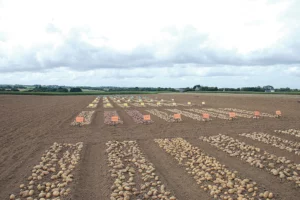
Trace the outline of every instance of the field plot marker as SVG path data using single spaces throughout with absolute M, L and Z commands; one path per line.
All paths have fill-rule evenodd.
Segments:
M 219 108 L 220 110 L 231 111 L 235 112 L 237 113 L 237 117 L 238 116 L 249 118 L 253 118 L 253 115 L 254 111 L 242 110 L 243 109 L 229 108 Z M 260 113 L 260 116 L 265 117 L 275 118 L 276 116 L 277 115 L 266 113 Z M 250 116 L 247 115 L 252 115 Z
M 226 119 L 226 120 L 230 118 L 227 115 L 227 112 L 223 112 L 226 113 L 226 115 L 222 113 L 220 114 L 221 113 L 216 113 L 212 111 L 210 111 L 206 109 L 185 109 L 185 110 L 201 114 L 206 113 L 208 113 L 210 116 L 211 117 L 222 119 Z
M 76 122 L 79 123 L 83 123 L 84 121 L 84 117 L 76 117 Z
M 153 122 L 150 118 L 149 116 L 149 120 L 145 121 L 145 116 L 137 110 L 125 110 L 126 113 L 132 118 L 134 122 L 139 124 L 146 123 L 153 123 Z
M 182 121 L 181 116 L 181 114 L 174 114 L 174 120 L 177 122 Z
M 117 116 L 112 116 L 111 119 L 112 124 L 115 125 L 119 122 L 119 117 Z
M 76 126 L 74 125 L 78 125 L 81 126 L 90 124 L 92 120 L 92 117 L 95 111 L 83 111 L 73 120 L 75 121 L 71 122 L 71 125 Z
M 203 120 L 205 121 L 209 121 L 210 119 L 210 115 L 207 113 L 203 113 Z
M 229 119 L 232 120 L 236 118 L 236 113 L 234 112 L 229 112 Z
M 146 110 L 146 112 L 148 112 L 168 122 L 175 122 L 174 116 L 168 114 L 168 113 L 161 111 L 160 111 L 156 109 L 152 109 L 150 110 Z
M 117 112 L 115 111 L 104 111 L 104 123 L 110 125 L 114 125 L 114 126 L 118 124 L 123 124 L 123 122 L 120 118 Z
M 259 119 L 260 117 L 261 116 L 259 111 L 254 111 L 254 118 Z
M 282 114 L 280 110 L 277 110 L 276 113 L 276 117 L 279 118 L 280 118 Z
M 149 115 L 143 115 L 143 118 L 144 122 L 149 124 L 150 122 L 151 124 L 151 116 Z
M 178 113 L 184 116 L 200 121 L 204 121 L 203 117 L 199 115 L 185 111 L 182 111 L 178 109 L 164 109 L 166 110 L 174 113 Z

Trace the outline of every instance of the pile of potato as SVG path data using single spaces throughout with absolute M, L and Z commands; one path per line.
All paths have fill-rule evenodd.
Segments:
M 80 142 L 75 144 L 66 144 L 68 143 L 61 144 L 55 143 L 42 155 L 40 163 L 33 167 L 31 171 L 31 175 L 27 179 L 26 183 L 20 185 L 20 192 L 17 194 L 11 194 L 10 197 L 11 200 L 17 199 L 36 200 L 34 199 L 44 200 L 53 199 L 57 199 L 57 200 L 70 194 L 71 189 L 68 187 L 74 178 L 72 172 L 79 161 L 80 157 L 80 153 L 83 147 L 83 143 Z
M 113 108 L 113 106 L 110 102 L 107 97 L 103 97 L 103 104 L 104 108 Z
M 156 139 L 155 142 L 168 153 L 174 157 L 179 163 L 181 165 L 185 166 L 187 173 L 191 175 L 196 181 L 200 188 L 208 192 L 213 198 L 218 199 L 230 200 L 235 199 L 240 200 L 249 199 L 268 198 L 273 198 L 273 193 L 267 191 L 263 191 L 263 189 L 259 188 L 257 184 L 249 179 L 243 179 L 238 176 L 238 172 L 234 171 L 230 171 L 226 166 L 220 163 L 213 157 L 207 155 L 198 148 L 193 146 L 182 138 L 174 138 L 170 139 Z
M 90 104 L 86 107 L 89 108 L 96 108 L 97 106 L 97 104 L 93 103 L 91 104 Z
M 133 106 L 138 107 L 146 107 L 145 103 L 144 105 L 141 105 L 142 102 L 137 102 L 139 103 L 131 103 Z
M 269 144 L 275 147 L 286 150 L 290 152 L 294 152 L 296 155 L 300 155 L 300 143 L 298 142 L 294 142 L 289 140 L 283 139 L 279 137 L 270 135 L 270 134 L 259 132 L 255 132 L 251 133 L 243 133 L 238 135 L 249 138 L 253 140 L 259 141 L 265 143 L 265 144 Z
M 214 146 L 218 149 L 223 151 L 227 153 L 231 156 L 236 157 L 250 164 L 251 165 L 267 171 L 273 175 L 278 177 L 284 180 L 293 181 L 300 188 L 300 177 L 298 173 L 300 173 L 300 164 L 296 164 L 289 160 L 284 157 L 279 157 L 275 155 L 262 150 L 254 146 L 248 145 L 245 143 L 231 137 L 225 135 L 219 134 L 219 135 L 207 137 L 200 137 L 200 139 Z
M 200 121 L 204 121 L 204 118 L 203 120 L 202 116 L 192 113 L 186 111 L 182 111 L 178 109 L 164 109 L 171 112 L 180 114 L 187 117 Z
M 90 124 L 92 120 L 92 117 L 95 111 L 83 111 L 77 116 L 85 118 L 84 119 L 84 121 L 82 122 L 76 122 L 76 118 L 75 117 L 74 121 L 70 124 L 74 126 L 75 125 L 80 125 L 78 126 L 86 125 Z
M 157 107 L 162 106 L 154 103 L 145 103 L 145 104 L 150 106 L 153 107 Z
M 145 199 L 152 199 L 173 200 L 177 199 L 173 196 L 172 196 L 170 191 L 167 190 L 165 185 L 161 182 L 159 178 L 155 172 L 155 166 L 147 160 L 145 158 L 140 150 L 136 141 L 124 141 L 120 142 L 116 141 L 110 141 L 106 143 L 107 147 L 106 152 L 108 155 L 108 165 L 111 169 L 110 168 L 111 177 L 115 180 L 111 188 L 112 192 L 110 196 L 110 200 L 114 200 Z
M 173 116 L 174 115 L 169 115 L 168 113 L 161 111 L 160 111 L 156 109 L 152 109 L 150 110 L 146 110 L 146 112 L 148 112 L 168 122 L 174 122 L 176 121 Z M 181 122 L 181 119 L 180 120 Z
M 93 101 L 92 103 L 94 104 L 98 104 L 100 100 L 100 97 L 98 97 L 94 100 Z
M 219 115 L 222 116 L 223 116 L 227 118 L 228 120 L 229 118 L 229 113 L 230 112 L 226 111 L 220 109 L 208 108 L 205 108 L 201 109 L 207 112 L 210 112 L 215 115 L 221 114 Z M 236 116 L 239 116 L 238 112 L 237 114 L 236 112 Z M 251 115 L 250 119 L 252 117 Z M 243 117 L 245 117 L 244 115 Z
M 251 116 L 253 119 L 254 111 L 249 111 L 240 109 L 230 108 L 223 108 L 223 110 L 235 112 L 240 113 L 246 114 L 251 115 Z M 266 113 L 262 113 L 261 111 L 260 115 L 263 117 L 267 117 L 276 118 L 277 116 L 277 115 Z M 246 116 L 248 115 L 244 115 Z
M 129 108 L 130 107 L 128 103 L 125 107 L 124 103 L 117 103 L 118 106 L 122 108 Z
M 249 119 L 254 118 L 254 112 L 246 111 L 248 112 L 240 112 L 240 110 L 239 109 L 229 108 L 219 108 L 218 110 L 223 113 L 225 114 L 225 113 L 229 114 L 229 112 L 235 112 L 236 116 L 239 117 L 247 118 Z
M 115 111 L 104 111 L 104 123 L 110 125 L 123 124 L 123 122 L 120 118 L 117 112 Z M 118 116 L 119 118 L 120 119 L 116 122 L 112 122 L 111 120 L 111 116 L 112 117 L 114 116 Z
M 152 120 L 145 122 L 143 117 L 143 113 L 142 115 L 139 111 L 135 110 L 125 110 L 127 114 L 133 118 L 134 122 L 139 124 L 146 123 L 153 123 L 153 121 Z
M 177 103 L 173 102 L 169 103 L 162 103 L 161 102 L 162 106 L 173 107 L 171 106 L 175 107 L 178 106 Z
M 286 130 L 274 130 L 274 132 L 279 133 L 281 133 L 295 136 L 296 137 L 300 137 L 300 130 L 290 129 Z
M 228 113 L 227 115 L 213 112 L 209 111 L 202 109 L 204 110 L 200 109 L 185 109 L 185 110 L 201 114 L 208 113 L 210 116 L 211 117 L 222 119 L 230 120 L 228 119 L 230 119 Z

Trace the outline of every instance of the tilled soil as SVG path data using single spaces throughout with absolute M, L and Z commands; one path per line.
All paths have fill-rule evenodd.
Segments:
M 106 142 L 110 140 L 136 140 L 145 156 L 156 168 L 156 172 L 169 191 L 179 199 L 183 200 L 214 199 L 198 186 L 192 176 L 188 175 L 182 166 L 153 141 L 157 138 L 166 138 L 181 137 L 227 166 L 231 170 L 237 170 L 240 176 L 249 178 L 257 182 L 257 184 L 275 193 L 276 199 L 297 200 L 300 195 L 300 189 L 295 187 L 293 183 L 284 181 L 266 172 L 227 154 L 206 143 L 199 140 L 199 136 L 209 136 L 221 133 L 235 138 L 279 156 L 284 156 L 296 163 L 300 163 L 300 156 L 275 147 L 240 136 L 237 134 L 256 132 L 260 131 L 294 141 L 300 142 L 300 138 L 284 134 L 274 133 L 274 129 L 300 129 L 300 109 L 299 96 L 255 95 L 185 94 L 161 94 L 159 95 L 146 95 L 152 98 L 171 100 L 173 98 L 178 103 L 185 103 L 189 101 L 200 105 L 203 100 L 207 104 L 203 107 L 222 108 L 230 107 L 248 110 L 257 110 L 273 114 L 277 110 L 281 110 L 283 117 L 279 119 L 270 118 L 254 119 L 239 118 L 232 121 L 213 118 L 213 120 L 208 122 L 197 121 L 182 115 L 182 122 L 176 123 L 170 123 L 151 114 L 151 119 L 155 122 L 151 124 L 137 124 L 125 111 L 110 100 L 114 108 L 104 109 L 101 99 L 96 109 L 86 109 L 87 105 L 94 100 L 96 96 L 26 96 L 0 95 L 0 200 L 8 199 L 11 193 L 18 193 L 20 184 L 25 182 L 26 178 L 31 174 L 32 167 L 38 163 L 43 152 L 55 142 L 61 143 L 65 142 L 70 143 L 83 142 L 84 146 L 80 162 L 76 167 L 71 193 L 67 199 L 83 200 L 110 199 L 112 180 L 107 163 Z M 95 110 L 91 125 L 79 126 L 69 125 L 81 111 Z M 103 110 L 116 110 L 124 123 L 116 126 L 104 125 Z M 154 108 L 172 114 L 164 109 L 175 107 L 152 107 L 138 108 L 130 106 L 131 108 L 139 111 L 143 114 L 149 114 L 145 110 Z M 179 106 L 175 109 L 183 110 L 189 108 Z M 201 106 L 194 106 L 193 108 L 201 108 Z

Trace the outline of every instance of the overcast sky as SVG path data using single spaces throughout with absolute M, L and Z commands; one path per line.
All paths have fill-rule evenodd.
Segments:
M 52 84 L 65 85 L 118 86 L 191 87 L 196 84 L 223 87 L 263 86 L 268 84 L 278 87 L 300 88 L 300 0 L 230 0 L 162 1 L 143 1 L 139 0 L 133 1 L 69 0 L 0 0 L 0 84 Z

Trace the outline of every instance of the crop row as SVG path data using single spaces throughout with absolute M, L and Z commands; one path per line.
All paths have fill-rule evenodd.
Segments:
M 30 177 L 28 176 L 26 183 L 20 185 L 20 190 L 18 194 L 11 194 L 10 197 L 11 200 L 16 199 L 24 199 L 31 200 L 38 199 L 42 200 L 49 199 L 59 199 L 70 194 L 70 183 L 73 181 L 74 177 L 72 173 L 76 166 L 80 158 L 80 153 L 83 147 L 83 143 L 79 142 L 81 143 L 71 144 L 65 143 L 61 144 L 55 143 L 43 154 L 39 163 L 32 168 Z
M 200 137 L 200 139 L 210 144 L 218 149 L 223 151 L 230 155 L 230 156 L 239 158 L 239 159 L 244 161 L 251 165 L 259 168 L 265 170 L 275 176 L 277 176 L 283 180 L 293 181 L 299 188 L 300 186 L 300 177 L 298 173 L 300 173 L 300 164 L 296 164 L 289 160 L 284 157 L 279 157 L 275 155 L 262 150 L 254 146 L 248 145 L 245 143 L 231 137 L 225 135 L 219 134 L 219 135 L 207 137 Z
M 243 109 L 228 108 L 223 108 L 223 110 L 236 112 L 238 113 L 242 113 L 252 115 L 253 118 L 254 111 L 242 110 Z M 277 116 L 272 114 L 266 113 L 261 113 L 259 114 L 263 117 L 267 117 L 276 118 Z
M 104 123 L 110 125 L 123 124 L 123 122 L 120 118 L 117 112 L 115 111 L 104 111 Z M 115 122 L 112 121 L 112 117 L 114 117 L 114 116 L 118 117 L 118 120 Z
M 174 115 L 169 115 L 168 113 L 161 111 L 160 111 L 156 109 L 152 109 L 150 110 L 146 110 L 146 112 L 148 112 L 168 122 L 174 122 L 176 121 L 173 116 Z M 177 119 L 180 121 L 181 121 L 181 119 Z
M 97 106 L 97 104 L 92 103 L 88 105 L 87 108 L 96 108 Z
M 96 97 L 93 101 L 92 103 L 94 104 L 98 104 L 100 100 L 100 97 Z
M 141 104 L 144 102 L 139 102 L 141 103 L 132 103 L 130 104 L 136 107 L 146 107 L 145 104 Z
M 223 114 L 228 116 L 229 115 L 229 111 L 225 110 L 221 108 L 217 109 L 211 108 L 205 108 L 203 109 L 209 111 L 213 112 Z M 253 118 L 254 118 L 254 113 L 253 111 L 252 115 L 243 113 L 239 113 L 235 112 L 235 114 L 237 117 L 250 118 L 248 119 Z
M 103 97 L 103 104 L 104 108 L 113 108 L 113 106 L 110 102 L 107 97 Z
M 275 147 L 286 150 L 290 152 L 294 152 L 296 155 L 300 155 L 300 143 L 298 142 L 294 142 L 289 140 L 283 139 L 279 137 L 271 135 L 266 133 L 258 132 L 255 132 L 251 133 L 243 133 L 238 135 L 249 138 L 253 140 L 262 142 L 266 144 L 269 144 Z
M 82 126 L 83 125 L 87 125 L 91 123 L 92 119 L 92 117 L 95 111 L 83 111 L 76 117 L 83 117 L 83 121 L 81 122 L 77 122 L 75 118 L 74 120 L 71 124 L 71 125 L 75 126 L 73 125 L 78 125 Z
M 182 111 L 178 109 L 164 109 L 171 112 L 180 114 L 187 117 L 200 121 L 204 121 L 204 118 L 203 120 L 202 116 L 192 113 L 186 111 Z
M 134 122 L 139 124 L 146 123 L 153 123 L 153 121 L 152 120 L 146 121 L 145 122 L 143 114 L 136 110 L 125 110 L 128 115 L 134 120 Z
M 160 107 L 161 105 L 160 104 L 150 103 L 145 103 L 145 104 L 150 106 L 153 107 Z
M 296 137 L 300 137 L 300 130 L 290 129 L 286 130 L 274 130 L 274 132 L 279 133 L 281 133 L 295 136 Z
M 97 98 L 93 100 L 93 102 L 88 105 L 87 108 L 96 108 L 99 102 L 100 98 L 101 97 L 97 97 Z
M 239 177 L 238 172 L 229 170 L 226 166 L 218 162 L 216 158 L 207 155 L 198 148 L 192 145 L 182 138 L 173 138 L 171 139 L 156 139 L 155 142 L 163 149 L 177 160 L 179 164 L 185 166 L 188 174 L 192 175 L 195 180 L 200 187 L 203 191 L 208 191 L 211 196 L 216 199 L 236 199 L 241 200 L 246 199 L 250 199 L 252 200 L 261 198 L 270 199 L 274 197 L 273 193 L 264 190 L 256 184 L 258 183 L 246 178 L 246 179 Z
M 185 109 L 185 110 L 201 114 L 208 113 L 210 116 L 211 117 L 222 119 L 223 119 L 229 120 L 230 119 L 227 112 L 227 115 L 213 112 L 212 111 L 208 111 L 203 109 Z
M 130 107 L 128 103 L 116 103 L 119 107 L 124 108 L 129 108 Z
M 108 155 L 108 166 L 110 167 L 110 171 L 111 177 L 115 180 L 111 188 L 112 192 L 110 196 L 110 200 L 116 200 L 123 199 L 121 200 L 138 199 L 153 199 L 172 200 L 177 199 L 173 196 L 172 196 L 170 191 L 167 190 L 165 185 L 161 182 L 160 178 L 156 174 L 155 170 L 155 166 L 146 159 L 143 155 L 138 146 L 136 141 L 125 141 L 121 142 L 115 141 L 110 141 L 106 143 L 107 147 L 106 151 Z

